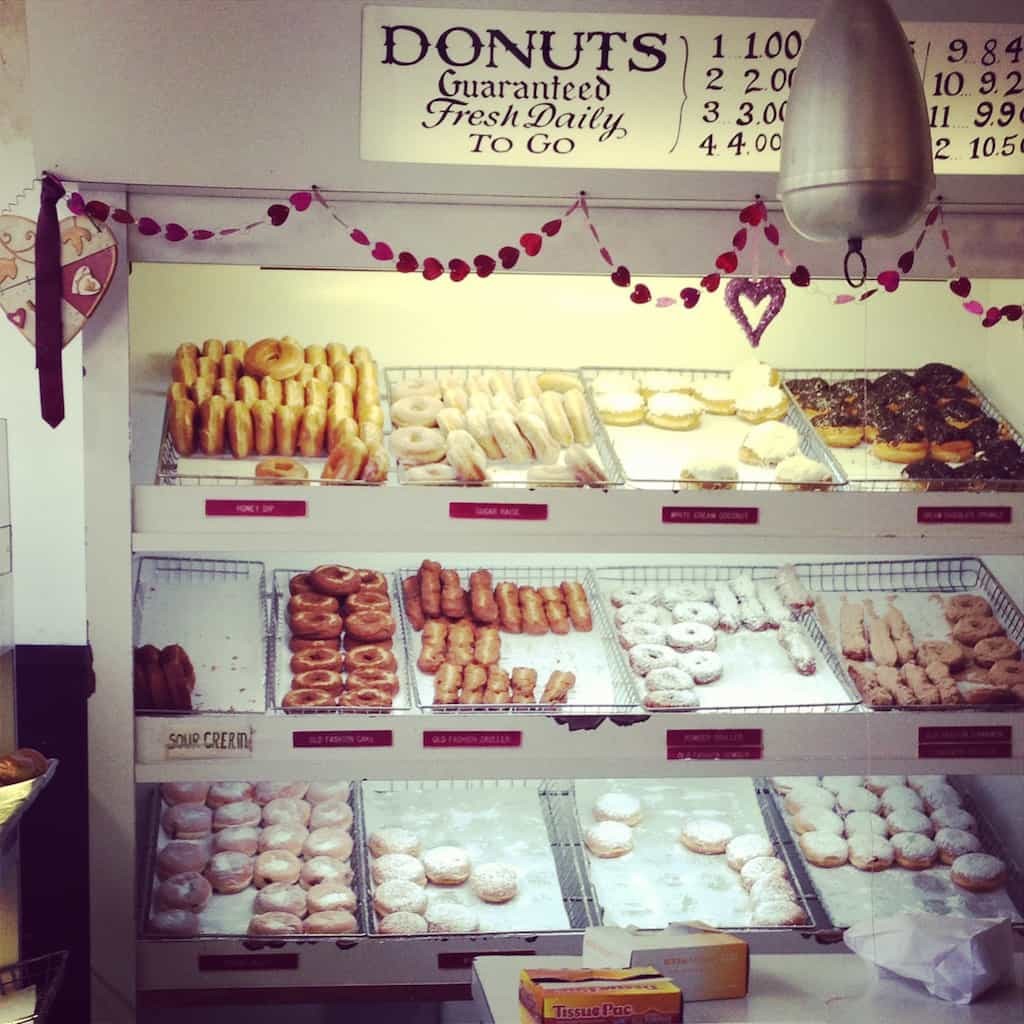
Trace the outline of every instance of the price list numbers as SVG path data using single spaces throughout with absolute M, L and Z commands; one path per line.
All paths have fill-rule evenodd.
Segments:
M 805 35 L 800 29 L 784 26 L 774 27 L 765 19 L 765 27 L 744 33 L 713 35 L 702 55 L 705 61 L 698 67 L 702 76 L 699 121 L 692 133 L 705 162 L 713 160 L 717 164 L 737 164 L 745 169 L 775 169 L 778 163 L 788 98 Z

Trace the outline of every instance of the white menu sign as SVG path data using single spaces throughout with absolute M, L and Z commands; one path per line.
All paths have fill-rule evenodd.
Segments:
M 368 6 L 363 11 L 361 157 L 369 161 L 495 166 L 773 172 L 778 169 L 789 88 L 811 21 L 791 19 L 543 12 Z M 929 103 L 937 174 L 1024 174 L 1024 25 L 906 23 Z

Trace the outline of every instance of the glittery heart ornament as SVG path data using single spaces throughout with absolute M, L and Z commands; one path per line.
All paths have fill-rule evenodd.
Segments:
M 728 283 L 725 292 L 725 305 L 735 320 L 739 323 L 752 347 L 758 347 L 763 334 L 782 309 L 786 296 L 785 286 L 779 278 L 765 278 L 761 279 L 735 278 Z M 766 298 L 770 300 L 756 327 L 752 326 L 746 312 L 739 303 L 742 297 L 748 298 L 755 308 Z

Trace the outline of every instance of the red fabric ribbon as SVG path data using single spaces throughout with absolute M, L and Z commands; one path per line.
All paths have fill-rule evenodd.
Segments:
M 43 176 L 35 245 L 35 270 L 36 366 L 39 377 L 40 398 L 42 418 L 52 427 L 56 427 L 63 421 L 65 414 L 62 369 L 62 355 L 63 345 L 61 239 L 56 203 L 65 195 L 65 190 L 59 181 L 49 173 Z

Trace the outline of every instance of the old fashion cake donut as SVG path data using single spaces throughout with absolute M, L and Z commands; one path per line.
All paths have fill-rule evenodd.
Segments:
M 353 568 L 346 566 L 326 564 L 316 567 L 309 574 L 310 581 L 314 589 L 319 593 L 328 595 L 338 598 L 353 594 L 360 590 L 361 584 L 358 572 Z

